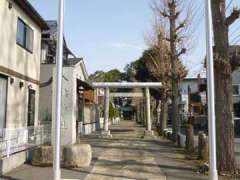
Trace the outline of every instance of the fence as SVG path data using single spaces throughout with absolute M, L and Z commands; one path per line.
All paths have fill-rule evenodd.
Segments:
M 0 157 L 2 158 L 6 156 L 8 157 L 12 154 L 26 150 L 43 144 L 50 143 L 51 141 L 51 126 L 49 125 L 39 125 L 41 126 L 33 127 L 25 127 L 13 129 L 0 129 Z

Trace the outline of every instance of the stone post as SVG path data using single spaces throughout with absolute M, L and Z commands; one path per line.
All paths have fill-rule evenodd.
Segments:
M 161 100 L 159 100 L 159 104 L 157 108 L 157 123 L 156 123 L 158 127 L 160 126 L 160 122 L 161 108 Z
M 186 150 L 191 153 L 194 152 L 194 129 L 192 124 L 191 123 L 187 123 L 189 124 L 186 124 Z
M 149 88 L 147 88 L 145 89 L 146 95 L 146 108 L 147 122 L 147 131 L 151 131 L 151 115 L 150 100 L 150 95 Z
M 199 132 L 198 141 L 198 158 L 202 160 L 208 161 L 209 159 L 209 155 L 208 146 L 207 137 L 205 133 L 203 132 Z
M 105 98 L 104 103 L 104 131 L 102 131 L 102 135 L 106 136 L 110 136 L 109 125 L 109 107 L 110 97 L 109 88 L 105 88 L 105 92 L 104 94 Z
M 150 92 L 148 87 L 145 88 L 146 102 L 146 115 L 147 121 L 146 126 L 147 124 L 146 128 L 147 126 L 145 133 L 145 135 L 153 135 L 152 127 L 151 116 L 151 112 L 150 97 Z

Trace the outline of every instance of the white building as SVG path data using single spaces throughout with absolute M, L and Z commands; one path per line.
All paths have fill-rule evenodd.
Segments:
M 41 37 L 42 30 L 47 30 L 48 26 L 38 13 L 30 4 L 27 0 L 0 0 L 0 40 L 1 44 L 0 51 L 0 112 L 1 152 L 1 172 L 4 173 L 21 164 L 26 160 L 26 150 L 30 144 L 29 143 L 29 139 L 33 139 L 37 137 L 30 137 L 30 129 L 38 128 L 38 111 L 40 76 Z
M 67 60 L 68 64 L 64 63 L 63 70 L 62 87 L 62 114 L 61 141 L 62 145 L 74 144 L 76 141 L 78 131 L 85 131 L 90 132 L 93 130 L 84 126 L 89 126 L 93 122 L 95 122 L 95 117 L 91 114 L 94 109 L 94 101 L 91 106 L 91 104 L 87 103 L 89 94 L 92 90 L 91 86 L 85 82 L 88 78 L 84 62 L 81 58 L 75 58 Z M 54 121 L 55 111 L 55 82 L 56 64 L 41 64 L 41 84 L 40 95 L 40 111 L 39 118 L 42 123 L 50 123 Z M 82 121 L 81 125 L 78 124 Z M 79 127 L 84 129 L 78 129 Z
M 206 91 L 205 91 L 201 93 L 199 88 L 201 84 L 206 84 L 206 78 L 186 78 L 180 83 L 180 87 L 181 99 L 184 104 L 184 109 L 187 113 L 189 110 L 189 94 L 199 93 L 201 97 L 201 100 L 206 103 Z

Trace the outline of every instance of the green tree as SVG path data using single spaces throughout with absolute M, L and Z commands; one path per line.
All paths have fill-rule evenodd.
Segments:
M 89 78 L 91 81 L 100 82 L 119 82 L 125 80 L 125 73 L 120 72 L 118 69 L 113 69 L 107 72 L 101 71 L 97 71 L 89 76 Z

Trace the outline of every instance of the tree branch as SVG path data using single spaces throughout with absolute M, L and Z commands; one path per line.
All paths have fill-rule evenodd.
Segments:
M 165 10 L 159 13 L 164 17 L 165 17 L 169 18 L 170 16 Z
M 240 56 L 236 55 L 236 53 L 231 57 L 230 58 L 230 63 L 232 68 L 232 72 L 233 71 L 240 67 Z
M 165 38 L 166 41 L 170 42 L 172 40 L 169 38 Z
M 177 55 L 177 57 L 181 56 L 181 55 L 186 53 L 187 49 L 186 48 L 182 48 L 181 50 Z
M 176 28 L 176 32 L 181 29 L 185 27 L 185 21 L 181 23 L 180 23 L 178 27 Z
M 229 26 L 235 22 L 235 20 L 237 20 L 240 16 L 240 9 L 235 9 L 237 8 L 233 9 L 232 13 L 226 18 L 226 25 Z

